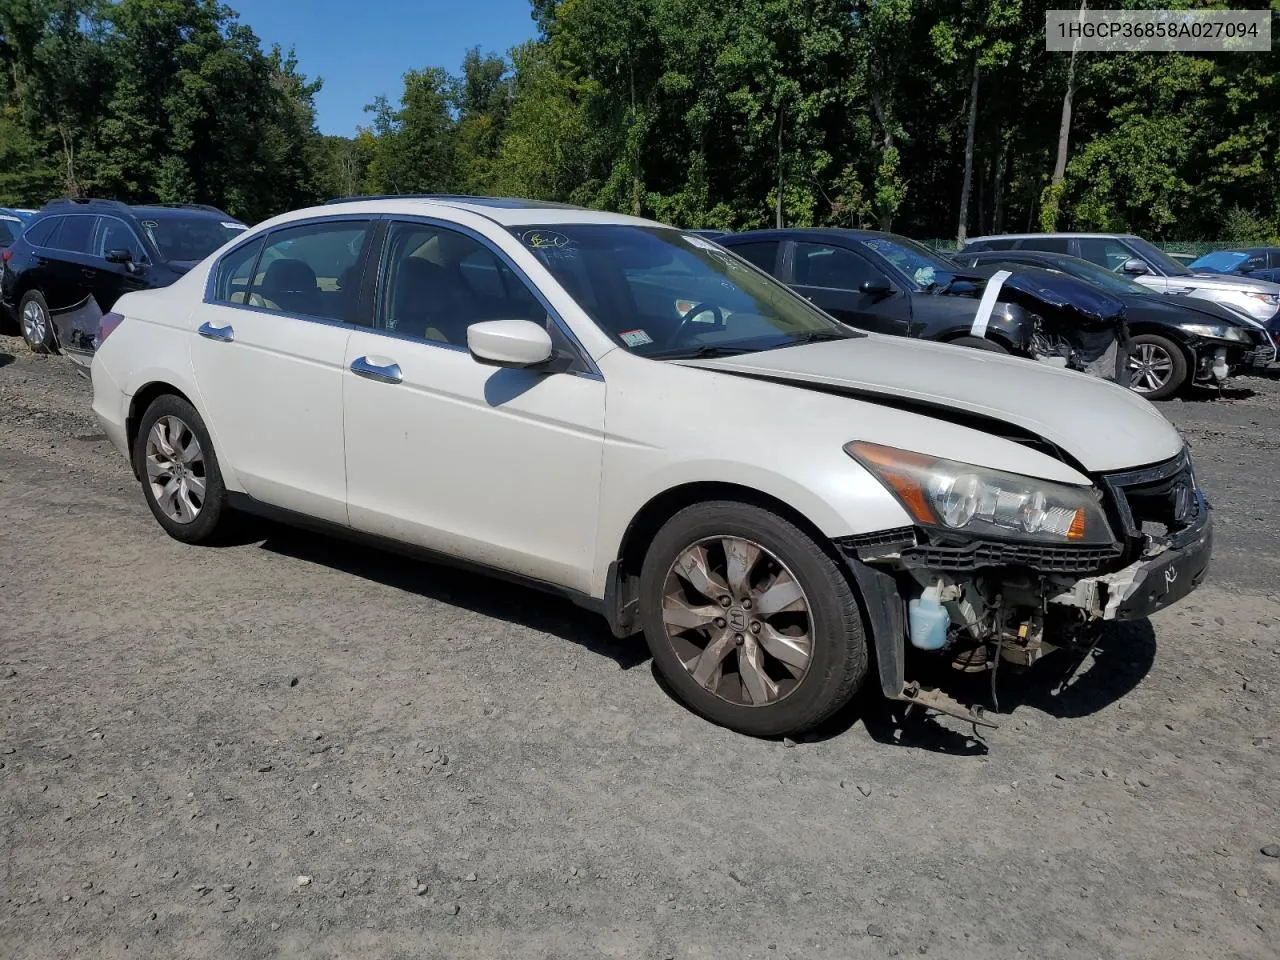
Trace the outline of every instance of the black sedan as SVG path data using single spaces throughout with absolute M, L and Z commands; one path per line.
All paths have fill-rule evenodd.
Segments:
M 1179 296 L 1157 294 L 1135 282 L 1077 257 L 1038 251 L 1021 250 L 959 253 L 953 258 L 960 267 L 1009 269 L 1028 268 L 1046 269 L 1094 284 L 1122 301 L 1131 338 L 1130 357 L 1133 389 L 1152 400 L 1172 396 L 1189 383 L 1220 383 L 1232 374 L 1248 368 L 1267 366 L 1275 357 L 1276 349 L 1266 331 L 1227 308 L 1208 301 Z
M 718 238 L 714 241 L 776 277 L 836 318 L 850 325 L 882 333 L 948 342 L 971 347 L 1031 356 L 1032 326 L 1011 292 L 974 331 L 979 305 L 977 296 L 986 280 L 984 273 L 966 274 L 953 263 L 913 240 L 891 233 L 844 229 L 792 229 L 748 231 Z

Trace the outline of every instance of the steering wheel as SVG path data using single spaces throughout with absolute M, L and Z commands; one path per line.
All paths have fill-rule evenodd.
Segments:
M 715 314 L 714 326 L 724 326 L 724 318 L 720 307 L 709 301 L 705 301 L 698 304 L 682 315 L 679 324 L 667 341 L 668 345 L 677 343 L 687 327 L 698 315 L 709 310 Z

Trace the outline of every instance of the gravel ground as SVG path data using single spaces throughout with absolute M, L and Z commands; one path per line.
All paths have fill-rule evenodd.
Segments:
M 1003 725 L 979 742 L 960 721 L 900 718 L 870 698 L 820 735 L 796 745 L 747 739 L 716 728 L 685 712 L 656 682 L 643 643 L 613 641 L 603 623 L 558 599 L 264 524 L 253 541 L 216 550 L 182 546 L 161 533 L 126 468 L 88 413 L 88 384 L 58 358 L 32 358 L 20 341 L 0 337 L 0 957 L 403 957 L 836 958 L 930 954 L 950 958 L 1275 958 L 1280 952 L 1280 861 L 1261 850 L 1279 842 L 1280 523 L 1275 504 L 1280 461 L 1280 379 L 1243 378 L 1226 392 L 1162 405 L 1190 439 L 1216 512 L 1217 554 L 1209 583 L 1178 607 L 1108 634 L 1096 657 L 1062 693 L 1052 658 L 1002 688 Z

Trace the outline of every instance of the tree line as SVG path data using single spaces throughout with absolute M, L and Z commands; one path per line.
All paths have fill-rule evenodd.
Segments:
M 504 55 L 468 51 L 458 75 L 433 65 L 407 71 L 400 92 L 375 98 L 354 137 L 323 136 L 317 131 L 314 100 L 321 81 L 306 78 L 292 53 L 266 48 L 229 7 L 212 0 L 0 0 L 0 204 L 27 205 L 63 195 L 216 204 L 250 221 L 338 194 L 434 192 L 523 196 L 628 212 L 683 225 L 742 229 L 780 224 L 876 227 L 928 238 L 1043 229 L 1132 231 L 1157 239 L 1268 240 L 1280 231 L 1280 53 L 1150 54 L 1046 53 L 1044 13 L 1060 0 L 530 0 L 538 37 Z

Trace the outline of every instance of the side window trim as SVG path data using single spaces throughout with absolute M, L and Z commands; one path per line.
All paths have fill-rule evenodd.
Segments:
M 234 253 L 260 240 L 262 245 L 251 269 L 250 277 L 255 279 L 262 255 L 270 244 L 272 237 L 285 230 L 325 223 L 355 222 L 368 224 L 368 232 L 360 263 L 361 286 L 357 298 L 359 316 L 364 316 L 364 286 L 369 256 L 381 237 L 378 226 L 387 216 L 376 214 L 359 215 L 347 214 L 290 221 L 246 238 L 225 252 L 211 266 L 206 276 L 203 303 L 220 307 L 300 320 L 306 322 L 364 330 L 370 328 L 359 323 L 255 306 L 248 303 L 235 303 L 218 299 L 216 295 L 216 283 L 224 261 Z M 252 280 L 246 294 L 253 292 Z
M 455 232 L 475 241 L 485 248 L 523 284 L 545 311 L 556 331 L 548 330 L 554 343 L 560 340 L 572 350 L 582 368 L 565 371 L 573 375 L 602 380 L 603 376 L 593 359 L 567 324 L 541 291 L 508 255 L 483 234 L 465 225 L 420 215 L 393 215 L 382 215 L 386 223 L 377 252 L 378 260 L 374 270 L 365 272 L 373 274 L 371 300 L 375 307 L 370 327 L 360 329 L 383 336 L 458 352 L 468 352 L 466 347 L 429 340 L 384 329 L 381 325 L 381 318 L 376 316 L 376 303 L 385 279 L 383 275 L 386 237 L 394 223 L 408 223 L 421 224 Z

